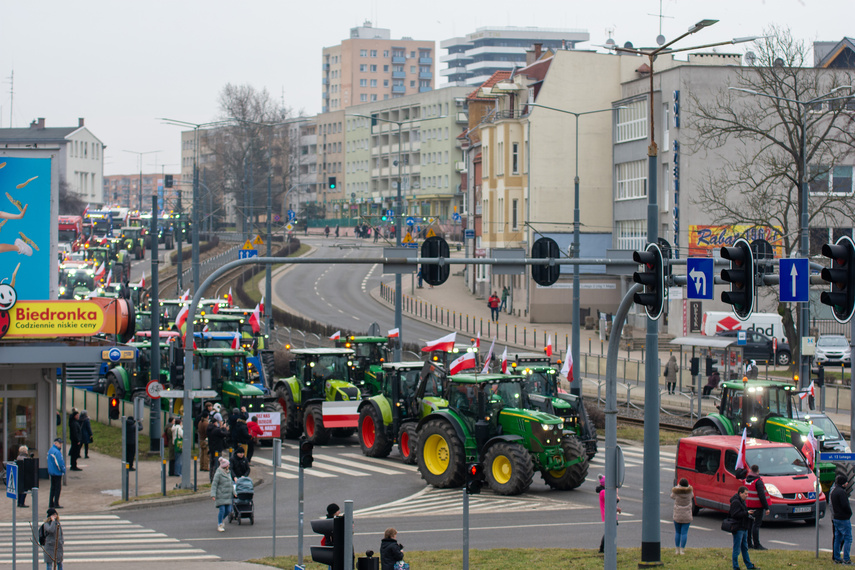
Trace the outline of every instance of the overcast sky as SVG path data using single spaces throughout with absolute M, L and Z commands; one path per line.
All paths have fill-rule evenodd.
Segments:
M 510 25 L 581 29 L 589 31 L 592 40 L 579 48 L 594 49 L 612 35 L 620 45 L 629 40 L 637 47 L 653 45 L 659 32 L 660 0 L 542 0 L 534 4 L 508 0 L 461 1 L 355 0 L 300 1 L 286 0 L 151 0 L 145 3 L 116 0 L 0 0 L 0 127 L 25 127 L 36 117 L 44 117 L 48 126 L 76 126 L 78 117 L 85 117 L 87 126 L 106 146 L 105 174 L 138 173 L 138 156 L 123 151 L 156 152 L 142 156 L 144 172 L 179 172 L 180 151 L 179 127 L 163 125 L 156 116 L 200 123 L 218 118 L 217 95 L 227 82 L 267 89 L 296 113 L 312 115 L 321 111 L 321 50 L 348 37 L 350 28 L 371 20 L 376 27 L 390 28 L 392 37 L 439 41 L 473 32 L 477 27 Z M 662 0 L 662 33 L 667 39 L 676 37 L 697 21 L 708 17 L 721 22 L 680 43 L 687 46 L 761 34 L 771 23 L 791 28 L 795 36 L 808 42 L 854 36 L 852 0 Z M 14 70 L 14 102 L 9 91 Z

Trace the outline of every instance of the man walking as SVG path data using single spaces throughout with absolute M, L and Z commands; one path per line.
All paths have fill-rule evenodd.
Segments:
M 748 535 L 748 547 L 752 549 L 761 550 L 768 550 L 759 543 L 759 530 L 762 525 L 763 516 L 771 513 L 769 507 L 767 495 L 764 483 L 760 477 L 758 465 L 752 465 L 748 476 L 745 480 L 745 484 L 749 491 L 749 499 L 753 504 L 754 500 L 760 501 L 761 509 L 754 515 L 751 529 Z
M 62 483 L 62 477 L 66 470 L 61 448 L 62 441 L 60 438 L 56 438 L 47 455 L 48 471 L 51 481 L 48 507 L 58 509 L 63 507 L 59 505 L 59 501 Z
M 83 442 L 82 437 L 82 427 L 79 418 L 79 413 L 76 408 L 72 408 L 71 416 L 69 422 L 69 431 L 71 444 L 71 448 L 69 454 L 71 466 L 70 471 L 81 471 L 77 464 L 77 462 L 80 457 Z
M 750 531 L 751 523 L 750 518 L 755 512 L 747 508 L 746 501 L 748 494 L 748 489 L 744 486 L 740 486 L 736 494 L 730 500 L 730 508 L 728 517 L 735 521 L 736 526 L 732 533 L 733 537 L 732 560 L 732 566 L 734 570 L 739 570 L 738 558 L 741 553 L 746 566 L 749 570 L 759 568 L 750 561 L 748 549 L 747 535 Z
M 851 565 L 850 550 L 852 541 L 851 520 L 852 512 L 846 488 L 850 485 L 844 475 L 837 475 L 836 484 L 829 495 L 833 514 L 833 550 L 832 555 L 834 563 Z

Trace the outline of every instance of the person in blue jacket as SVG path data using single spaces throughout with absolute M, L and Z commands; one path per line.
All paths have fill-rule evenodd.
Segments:
M 59 505 L 62 481 L 62 477 L 66 471 L 66 467 L 61 449 L 62 439 L 56 438 L 53 445 L 47 453 L 48 472 L 51 481 L 49 499 L 49 508 L 59 509 L 64 507 Z

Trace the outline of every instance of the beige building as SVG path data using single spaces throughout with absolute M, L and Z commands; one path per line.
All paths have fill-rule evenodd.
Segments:
M 351 28 L 350 38 L 343 40 L 341 44 L 323 49 L 322 62 L 322 113 L 345 109 L 350 106 L 384 100 L 432 90 L 434 86 L 435 41 L 416 41 L 411 38 L 391 39 L 390 29 L 372 27 L 371 22 L 365 22 L 363 26 Z

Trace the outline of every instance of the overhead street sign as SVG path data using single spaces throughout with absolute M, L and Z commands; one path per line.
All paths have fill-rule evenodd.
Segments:
M 202 399 L 207 398 L 216 398 L 218 395 L 217 391 L 213 390 L 194 390 L 190 392 L 190 396 L 195 399 L 200 398 Z M 170 399 L 181 398 L 185 397 L 185 390 L 165 390 L 160 392 L 160 397 Z
M 687 259 L 687 277 L 688 275 L 687 290 L 689 299 L 714 299 L 714 260 L 710 258 L 690 258 Z
M 780 279 L 780 302 L 809 302 L 809 259 L 781 259 L 779 263 Z

